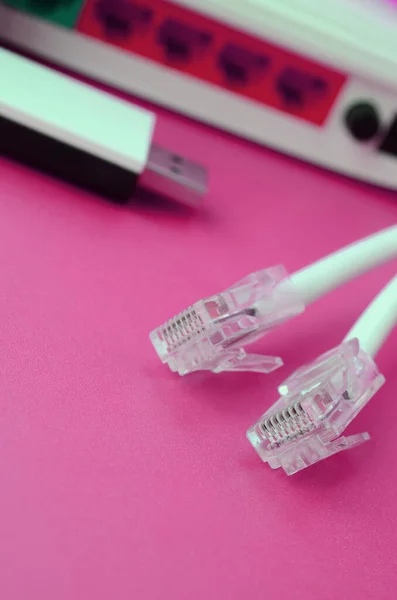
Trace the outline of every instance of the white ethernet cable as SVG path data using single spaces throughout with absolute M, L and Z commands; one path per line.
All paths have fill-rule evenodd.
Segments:
M 289 276 L 283 266 L 275 266 L 249 275 L 225 291 L 197 302 L 150 333 L 151 341 L 160 359 L 173 371 L 183 375 L 200 370 L 208 370 L 217 373 L 224 371 L 247 371 L 268 373 L 283 365 L 282 358 L 255 354 L 247 354 L 243 347 L 261 338 L 273 328 L 304 311 L 305 307 L 332 290 L 362 274 L 392 259 L 397 259 L 397 226 L 392 226 L 344 248 Z
M 361 348 L 374 358 L 383 345 L 390 333 L 397 324 L 397 275 L 390 282 L 366 309 L 346 336 L 345 341 L 355 338 L 359 339 Z
M 291 475 L 338 452 L 354 447 L 370 439 L 369 433 L 365 432 L 346 437 L 341 434 L 384 383 L 385 379 L 374 362 L 375 356 L 397 323 L 397 275 L 382 291 L 363 313 L 340 345 L 294 372 L 278 389 L 281 398 L 247 431 L 247 437 L 262 460 L 274 469 L 282 467 L 287 474 Z
M 297 292 L 302 300 L 307 306 L 316 300 L 340 286 L 382 264 L 397 257 L 397 226 L 392 226 L 339 250 L 293 274 L 291 278 Z

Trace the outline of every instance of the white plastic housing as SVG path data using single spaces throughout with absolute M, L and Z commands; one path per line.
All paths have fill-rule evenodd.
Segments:
M 154 114 L 75 80 L 4 49 L 0 49 L 0 70 L 2 81 L 0 92 L 0 115 L 52 138 L 105 160 L 139 175 L 146 166 L 152 141 L 152 136 L 155 120 Z
M 354 102 L 370 101 L 378 110 L 382 131 L 389 126 L 397 112 L 397 83 L 394 74 L 397 68 L 397 11 L 382 2 L 356 2 L 345 0 L 322 2 L 315 0 L 241 0 L 237 3 L 226 0 L 172 0 L 176 4 L 180 4 L 220 22 L 339 70 L 347 75 L 347 80 L 324 125 L 320 127 L 189 76 L 101 42 L 5 7 L 0 7 L 0 38 L 68 67 L 244 137 L 330 169 L 381 186 L 397 189 L 397 158 L 377 151 L 373 143 L 361 144 L 349 134 L 344 123 L 345 112 Z

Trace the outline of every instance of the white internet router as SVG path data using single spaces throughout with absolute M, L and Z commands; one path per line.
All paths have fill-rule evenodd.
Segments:
M 384 1 L 365 0 L 232 0 L 123 0 L 3 0 L 0 10 L 0 39 L 63 66 L 248 139 L 343 174 L 387 188 L 397 189 L 397 8 Z

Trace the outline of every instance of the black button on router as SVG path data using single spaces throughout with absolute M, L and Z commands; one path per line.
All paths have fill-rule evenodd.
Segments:
M 367 141 L 373 138 L 378 133 L 380 126 L 380 121 L 378 113 L 376 109 L 372 104 L 365 102 L 361 102 L 353 105 L 349 108 L 345 115 L 345 124 L 352 136 L 359 141 Z

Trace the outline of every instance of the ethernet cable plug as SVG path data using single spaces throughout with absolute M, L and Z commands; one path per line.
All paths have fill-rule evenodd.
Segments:
M 384 378 L 379 372 L 371 357 L 360 348 L 358 340 L 354 339 L 344 343 L 320 357 L 312 363 L 299 369 L 279 387 L 280 399 L 247 431 L 247 437 L 262 460 L 274 469 L 282 467 L 287 474 L 291 475 L 327 457 L 365 442 L 370 438 L 369 433 L 362 433 L 345 437 L 341 435 L 349 424 L 384 383 Z
M 61 179 L 120 204 L 127 204 L 141 187 L 147 190 L 192 207 L 198 206 L 206 193 L 208 185 L 207 171 L 204 167 L 153 143 L 153 135 L 156 118 L 154 114 L 73 79 L 4 49 L 0 49 L 0 71 L 4 80 L 0 92 L 0 151 L 4 156 Z
M 389 334 L 397 323 L 397 276 L 382 291 L 355 324 L 341 345 L 321 356 L 313 362 L 295 371 L 279 388 L 280 399 L 247 431 L 248 439 L 262 460 L 274 469 L 281 467 L 289 476 L 336 453 L 352 448 L 370 439 L 367 432 L 344 437 L 342 433 L 386 381 L 373 360 Z
M 266 332 L 303 311 L 304 307 L 283 267 L 278 266 L 251 274 L 223 292 L 199 301 L 152 332 L 150 338 L 162 362 L 167 363 L 170 369 L 183 375 L 200 370 L 208 370 L 217 373 L 224 371 L 249 371 L 269 373 L 283 364 L 281 358 L 245 353 L 244 346 L 262 337 Z
M 150 338 L 159 357 L 171 370 L 183 375 L 199 370 L 208 370 L 218 373 L 224 371 L 248 371 L 268 373 L 283 365 L 281 358 L 246 353 L 245 346 L 258 339 L 281 323 L 303 312 L 304 308 L 322 296 L 350 280 L 389 260 L 397 257 L 397 226 L 393 226 L 346 247 L 289 276 L 283 266 L 269 268 L 250 275 L 224 292 L 197 302 L 153 331 Z

